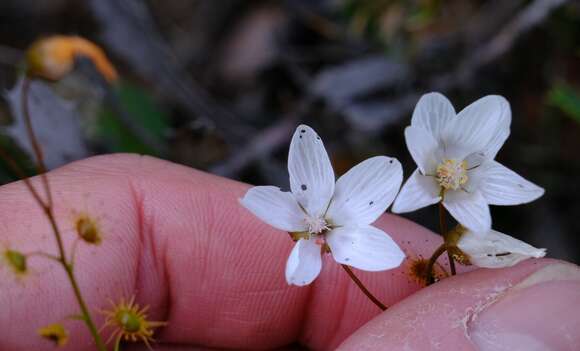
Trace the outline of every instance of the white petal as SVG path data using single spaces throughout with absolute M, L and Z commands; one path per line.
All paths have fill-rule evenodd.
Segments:
M 488 159 L 494 159 L 496 155 L 507 139 L 510 135 L 511 115 L 511 109 L 509 104 L 506 100 L 502 98 L 501 103 L 501 119 L 491 139 L 482 151 Z
M 467 163 L 467 171 L 468 181 L 462 185 L 463 189 L 470 193 L 472 193 L 480 189 L 480 186 L 484 179 L 487 170 L 490 166 L 493 160 L 488 159 L 481 153 L 475 153 L 467 156 L 465 160 Z
M 545 256 L 545 249 L 538 249 L 524 242 L 502 233 L 492 230 L 483 235 L 478 235 L 468 231 L 460 239 L 457 246 L 468 255 L 471 263 L 477 266 L 487 268 L 494 268 L 509 267 L 514 265 L 521 261 L 532 257 L 537 258 Z
M 528 181 L 516 173 L 506 167 L 495 161 L 491 161 L 489 166 L 485 168 L 479 188 L 489 204 L 496 205 L 516 205 L 530 202 L 538 198 L 544 194 L 544 189 Z
M 446 157 L 460 160 L 464 158 L 468 155 L 477 152 L 483 152 L 488 157 L 493 158 L 506 139 L 509 134 L 509 128 L 511 121 L 511 112 L 507 100 L 500 96 L 491 95 L 482 98 L 476 101 L 461 111 L 452 121 L 448 123 L 442 133 L 442 138 L 445 145 Z
M 396 195 L 401 185 L 402 179 L 402 166 L 396 159 L 383 156 L 377 156 L 361 162 L 339 178 L 336 184 L 335 192 L 326 216 L 333 225 L 371 224 L 389 207 Z
M 491 217 L 488 204 L 482 194 L 478 191 L 470 193 L 460 190 L 456 191 L 447 191 L 444 196 L 443 204 L 445 207 L 455 219 L 465 227 L 475 232 L 488 232 L 491 228 Z
M 300 125 L 296 130 L 292 139 L 289 152 L 288 164 L 288 168 L 290 176 L 290 184 L 292 192 L 299 202 L 311 216 L 321 216 L 327 208 L 334 191 L 335 179 L 334 173 L 329 158 L 322 141 L 313 129 L 305 125 Z
M 411 125 L 429 131 L 436 140 L 441 140 L 441 133 L 450 119 L 456 118 L 456 113 L 450 101 L 443 95 L 439 93 L 434 92 L 423 95 L 418 102 L 414 110 L 412 117 Z
M 279 188 L 272 186 L 260 186 L 249 189 L 245 195 L 240 201 L 242 205 L 263 221 L 278 229 L 290 232 L 295 232 L 307 230 L 304 211 L 300 208 L 294 196 L 289 192 L 282 192 Z
M 295 245 L 291 252 L 287 262 L 285 274 L 288 284 L 300 286 L 308 285 L 319 275 L 322 266 L 321 247 L 314 242 L 316 240 L 300 239 Z
M 392 212 L 397 213 L 402 213 L 409 212 L 437 203 L 441 200 L 440 194 L 440 188 L 434 177 L 422 175 L 417 168 L 403 186 L 394 203 L 392 208 Z
M 334 229 L 327 234 L 327 241 L 334 259 L 339 263 L 349 265 L 362 270 L 371 271 L 379 271 L 394 268 L 399 266 L 405 257 L 405 255 L 396 243 L 392 240 L 390 236 L 381 230 L 372 226 L 364 226 L 360 227 L 341 227 Z
M 423 174 L 434 174 L 436 168 L 441 156 L 438 143 L 432 135 L 427 131 L 418 127 L 410 126 L 405 129 L 405 138 L 408 149 L 413 159 Z

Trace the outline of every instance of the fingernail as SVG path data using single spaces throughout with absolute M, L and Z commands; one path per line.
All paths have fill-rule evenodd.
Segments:
M 580 350 L 580 267 L 570 264 L 557 263 L 547 266 L 537 271 L 490 302 L 477 313 L 473 314 L 468 325 L 468 331 L 471 341 L 482 351 L 502 351 L 571 350 Z

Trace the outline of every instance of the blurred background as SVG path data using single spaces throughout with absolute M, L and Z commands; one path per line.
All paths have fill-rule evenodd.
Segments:
M 52 34 L 82 35 L 102 46 L 122 77 L 110 95 L 81 66 L 58 83 L 39 82 L 32 84 L 29 100 L 31 115 L 50 168 L 97 153 L 130 152 L 150 154 L 252 184 L 275 184 L 288 189 L 286 162 L 289 140 L 298 122 L 312 125 L 324 140 L 338 175 L 367 157 L 383 154 L 400 158 L 407 176 L 416 168 L 406 149 L 403 134 L 417 99 L 426 92 L 439 91 L 448 96 L 458 110 L 486 94 L 503 94 L 511 103 L 513 119 L 511 136 L 498 155 L 498 160 L 547 190 L 544 197 L 528 205 L 513 207 L 492 207 L 495 229 L 548 249 L 549 256 L 580 262 L 580 38 L 580 5 L 579 1 L 549 0 L 522 1 L 430 0 L 403 1 L 307 0 L 270 1 L 226 0 L 217 1 L 145 0 L 1 0 L 0 5 L 0 142 L 24 168 L 34 172 L 19 108 L 20 86 L 24 51 L 35 39 Z M 407 215 L 411 219 L 436 231 L 436 207 L 432 207 Z M 6 183 L 16 178 L 2 165 L 0 180 Z

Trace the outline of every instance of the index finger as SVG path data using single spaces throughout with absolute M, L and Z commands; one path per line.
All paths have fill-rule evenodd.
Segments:
M 288 286 L 284 278 L 284 265 L 293 244 L 287 235 L 259 221 L 237 203 L 248 186 L 153 158 L 130 155 L 100 156 L 72 164 L 49 174 L 56 205 L 55 210 L 67 249 L 71 247 L 77 235 L 73 231 L 71 212 L 83 210 L 100 220 L 104 239 L 100 246 L 79 245 L 75 267 L 77 278 L 87 302 L 94 309 L 107 308 L 109 299 L 116 300 L 134 295 L 140 304 L 150 305 L 150 319 L 165 320 L 170 324 L 157 337 L 162 342 L 225 348 L 275 348 L 298 341 L 314 349 L 332 348 L 380 311 L 352 283 L 337 264 L 327 257 L 320 277 L 310 286 L 301 288 Z M 19 282 L 5 277 L 10 273 L 5 270 L 0 305 L 5 313 L 0 314 L 0 328 L 5 336 L 0 341 L 1 349 L 28 350 L 46 347 L 45 342 L 34 335 L 37 328 L 76 313 L 77 307 L 71 289 L 63 271 L 54 263 L 35 256 L 29 260 L 34 273 Z M 47 221 L 22 184 L 9 184 L 0 190 L 0 214 L 4 243 L 25 253 L 41 250 L 55 252 L 54 240 Z M 409 265 L 405 262 L 400 268 L 378 273 L 356 272 L 370 290 L 387 305 L 393 304 L 421 287 L 409 274 Z M 412 223 L 394 216 L 383 216 L 376 225 L 389 233 L 411 257 L 430 254 L 440 242 L 439 237 Z M 72 336 L 69 350 L 92 350 L 91 337 L 80 322 L 66 322 Z M 95 315 L 99 325 L 104 317 Z

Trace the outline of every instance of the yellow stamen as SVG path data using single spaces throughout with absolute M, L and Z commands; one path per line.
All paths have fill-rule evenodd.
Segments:
M 442 188 L 446 190 L 457 190 L 468 181 L 467 170 L 467 162 L 465 161 L 459 162 L 455 160 L 451 159 L 447 159 L 442 163 L 437 166 L 436 173 L 436 179 Z

